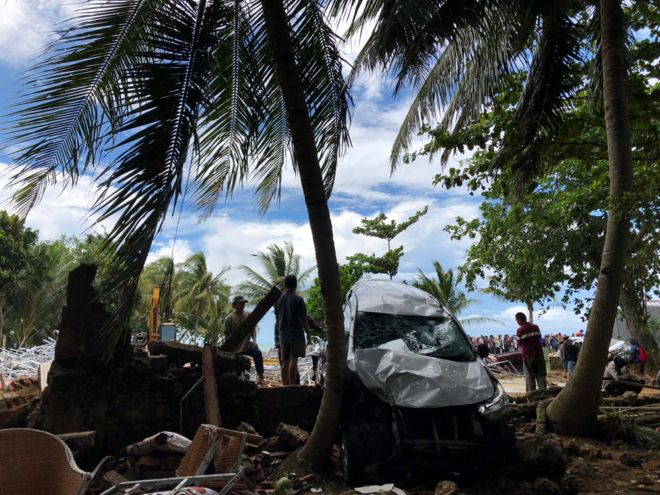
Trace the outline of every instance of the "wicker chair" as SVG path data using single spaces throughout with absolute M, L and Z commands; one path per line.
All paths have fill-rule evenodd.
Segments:
M 42 431 L 30 429 L 6 429 L 0 431 L 0 492 L 15 495 L 55 494 L 62 495 L 78 495 L 84 493 L 91 478 L 91 474 L 83 471 L 78 468 L 68 447 L 64 442 L 52 434 Z
M 232 472 L 216 470 L 216 474 L 205 475 L 206 470 L 221 446 L 229 444 L 228 439 L 239 438 L 238 444 L 232 442 L 233 447 L 229 449 L 222 448 L 222 453 L 226 450 L 231 452 L 239 457 L 231 464 L 232 469 L 238 467 L 246 439 L 247 434 L 203 424 L 198 429 L 188 449 L 175 473 L 177 477 L 171 478 L 155 479 L 123 482 L 108 489 L 101 495 L 108 495 L 116 491 L 157 488 L 165 486 L 175 486 L 173 492 L 180 488 L 197 485 L 210 487 L 211 483 L 220 483 L 219 487 L 223 495 L 229 491 L 241 475 L 241 471 Z M 232 461 L 227 457 L 224 464 Z M 217 458 L 224 457 L 219 453 Z

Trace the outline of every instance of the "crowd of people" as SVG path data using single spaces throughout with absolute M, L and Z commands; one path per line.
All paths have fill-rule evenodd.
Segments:
M 488 347 L 490 354 L 498 354 L 518 351 L 520 346 L 520 338 L 515 334 L 510 335 L 506 334 L 503 335 L 499 334 L 497 335 L 483 335 L 470 338 L 474 348 L 484 345 Z M 568 335 L 560 333 L 546 335 L 541 338 L 541 345 L 546 348 L 552 351 L 556 351 L 560 350 L 561 346 L 566 340 L 570 338 Z M 571 337 L 580 337 L 584 336 L 583 331 L 572 333 Z
M 527 392 L 547 387 L 547 373 L 544 348 L 558 353 L 564 370 L 564 377 L 570 377 L 576 368 L 585 333 L 581 331 L 575 333 L 570 336 L 559 333 L 542 336 L 539 326 L 527 321 L 525 313 L 516 313 L 515 319 L 519 327 L 514 335 L 480 336 L 471 338 L 473 346 L 479 356 L 483 357 L 488 354 L 499 354 L 520 350 Z M 648 354 L 643 346 L 633 339 L 626 349 L 610 356 L 603 377 L 603 389 L 617 396 L 627 390 L 639 391 L 645 382 L 643 376 Z

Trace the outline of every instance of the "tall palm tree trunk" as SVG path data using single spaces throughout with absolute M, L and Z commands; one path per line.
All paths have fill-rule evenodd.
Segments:
M 327 335 L 327 371 L 325 391 L 313 431 L 301 455 L 305 459 L 311 461 L 313 466 L 320 466 L 328 460 L 334 440 L 342 402 L 345 348 L 339 274 L 328 202 L 323 183 L 321 170 L 308 108 L 305 100 L 302 82 L 296 65 L 287 15 L 281 0 L 261 0 L 266 29 L 273 56 L 276 76 L 282 89 L 293 146 L 294 157 L 297 163 L 315 249 L 318 270 L 321 286 Z
M 629 232 L 629 218 L 624 203 L 626 194 L 631 190 L 632 178 L 632 160 L 626 77 L 625 17 L 619 0 L 600 0 L 601 52 L 603 71 L 603 93 L 608 150 L 609 176 L 609 201 L 607 227 L 594 302 L 590 312 L 586 338 L 573 376 L 567 385 L 547 409 L 547 417 L 556 430 L 569 433 L 585 432 L 595 422 L 600 394 L 602 374 L 605 366 L 623 278 L 626 254 L 626 244 Z

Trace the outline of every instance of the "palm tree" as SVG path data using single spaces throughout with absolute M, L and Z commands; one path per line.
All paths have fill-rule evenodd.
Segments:
M 292 242 L 286 241 L 282 247 L 276 244 L 269 245 L 265 250 L 253 254 L 261 266 L 264 276 L 244 264 L 239 267 L 248 279 L 240 284 L 236 290 L 249 299 L 257 301 L 265 297 L 272 287 L 276 286 L 284 291 L 284 276 L 291 274 L 297 276 L 298 284 L 302 286 L 316 268 L 315 266 L 302 270 L 300 255 L 295 253 Z
M 173 295 L 174 314 L 178 323 L 193 335 L 204 335 L 206 341 L 216 343 L 219 336 L 219 323 L 230 310 L 229 297 L 231 289 L 225 282 L 223 277 L 228 268 L 223 269 L 220 273 L 214 274 L 208 270 L 204 253 L 199 252 L 190 256 L 178 268 L 175 274 L 176 285 Z
M 591 84 L 597 95 L 602 88 L 608 146 L 610 193 L 606 232 L 596 292 L 588 326 L 590 337 L 584 345 L 580 364 L 569 384 L 548 408 L 548 419 L 556 429 L 574 433 L 587 430 L 595 421 L 600 393 L 600 381 L 615 317 L 626 257 L 626 242 L 630 224 L 624 203 L 632 182 L 632 163 L 626 83 L 626 22 L 621 0 L 535 2 L 530 0 L 478 0 L 467 2 L 460 0 L 409 0 L 401 2 L 370 0 L 347 2 L 333 0 L 330 4 L 333 14 L 353 16 L 348 35 L 359 33 L 368 24 L 376 25 L 356 61 L 354 73 L 383 66 L 395 74 L 398 90 L 410 84 L 419 89 L 395 141 L 390 164 L 395 167 L 419 129 L 442 111 L 438 132 L 454 132 L 475 121 L 490 96 L 495 94 L 503 78 L 520 68 L 527 71 L 526 84 L 516 107 L 515 131 L 505 136 L 496 167 L 510 167 L 523 186 L 538 172 L 537 150 L 553 133 L 571 96 L 584 84 L 572 68 L 573 62 L 585 56 L 594 62 L 595 71 Z M 449 157 L 445 150 L 443 162 Z
M 434 261 L 433 265 L 435 272 L 435 278 L 427 276 L 422 270 L 418 270 L 418 276 L 412 283 L 413 286 L 426 292 L 438 300 L 441 305 L 457 316 L 476 301 L 468 298 L 465 292 L 459 288 L 460 276 L 456 276 L 451 268 L 445 271 L 438 261 Z M 458 320 L 464 326 L 486 323 L 491 323 L 503 325 L 501 321 L 493 318 L 483 317 L 471 317 Z
M 264 211 L 279 195 L 282 171 L 288 155 L 299 176 L 308 213 L 323 292 L 328 339 L 328 387 L 315 428 L 302 456 L 317 462 L 329 457 L 341 404 L 344 346 L 339 278 L 328 201 L 334 181 L 337 160 L 348 141 L 347 124 L 350 102 L 342 76 L 342 67 L 335 36 L 326 23 L 318 2 L 309 0 L 173 0 L 91 0 L 79 10 L 70 27 L 62 32 L 27 78 L 28 89 L 20 101 L 10 140 L 18 170 L 12 183 L 18 188 L 13 200 L 23 214 L 39 201 L 45 188 L 62 176 L 65 186 L 75 184 L 81 174 L 94 174 L 101 189 L 94 207 L 100 221 L 117 218 L 107 240 L 114 262 L 110 286 L 123 297 L 118 311 L 129 314 L 138 280 L 152 243 L 168 211 L 174 211 L 184 199 L 185 191 L 194 191 L 194 201 L 204 215 L 212 211 L 220 195 L 250 181 L 255 181 L 259 207 Z M 109 326 L 103 337 L 109 351 L 124 337 Z M 107 166 L 97 167 L 102 157 Z
M 633 171 L 627 87 L 626 60 L 626 21 L 620 0 L 599 0 L 603 97 L 608 150 L 608 164 L 610 185 L 606 232 L 594 300 L 589 316 L 587 331 L 590 336 L 582 347 L 580 361 L 569 383 L 549 406 L 547 411 L 548 419 L 560 430 L 572 433 L 585 431 L 585 426 L 593 426 L 597 415 L 597 406 L 600 396 L 602 369 L 606 366 L 607 353 L 614 323 L 628 254 L 627 245 L 630 229 L 630 220 L 624 202 L 632 186 Z M 586 407 L 580 407 L 576 415 L 576 406 L 584 403 Z

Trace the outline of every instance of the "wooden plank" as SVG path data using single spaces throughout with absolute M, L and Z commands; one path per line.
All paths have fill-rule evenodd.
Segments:
M 75 432 L 60 434 L 56 434 L 57 437 L 64 441 L 75 439 L 79 439 L 94 438 L 96 435 L 96 431 L 84 431 L 82 432 Z
M 123 482 L 127 482 L 127 479 L 116 471 L 114 469 L 103 474 L 103 478 L 108 484 L 112 485 L 116 485 Z
M 217 427 L 221 427 L 221 418 L 214 364 L 214 350 L 210 345 L 206 345 L 202 353 L 203 392 L 205 406 L 206 422 Z
M 158 342 L 150 342 L 148 346 L 150 355 L 165 355 L 174 362 L 184 363 L 189 362 L 200 364 L 202 360 L 202 353 L 203 349 L 199 346 L 184 344 L 176 342 Z M 221 373 L 233 371 L 240 372 L 249 370 L 251 365 L 249 358 L 228 352 L 216 350 L 214 357 L 216 370 Z
M 269 292 L 255 307 L 243 324 L 227 338 L 220 348 L 220 350 L 232 352 L 237 348 L 245 337 L 249 335 L 259 322 L 276 302 L 282 294 L 281 290 L 274 285 Z

